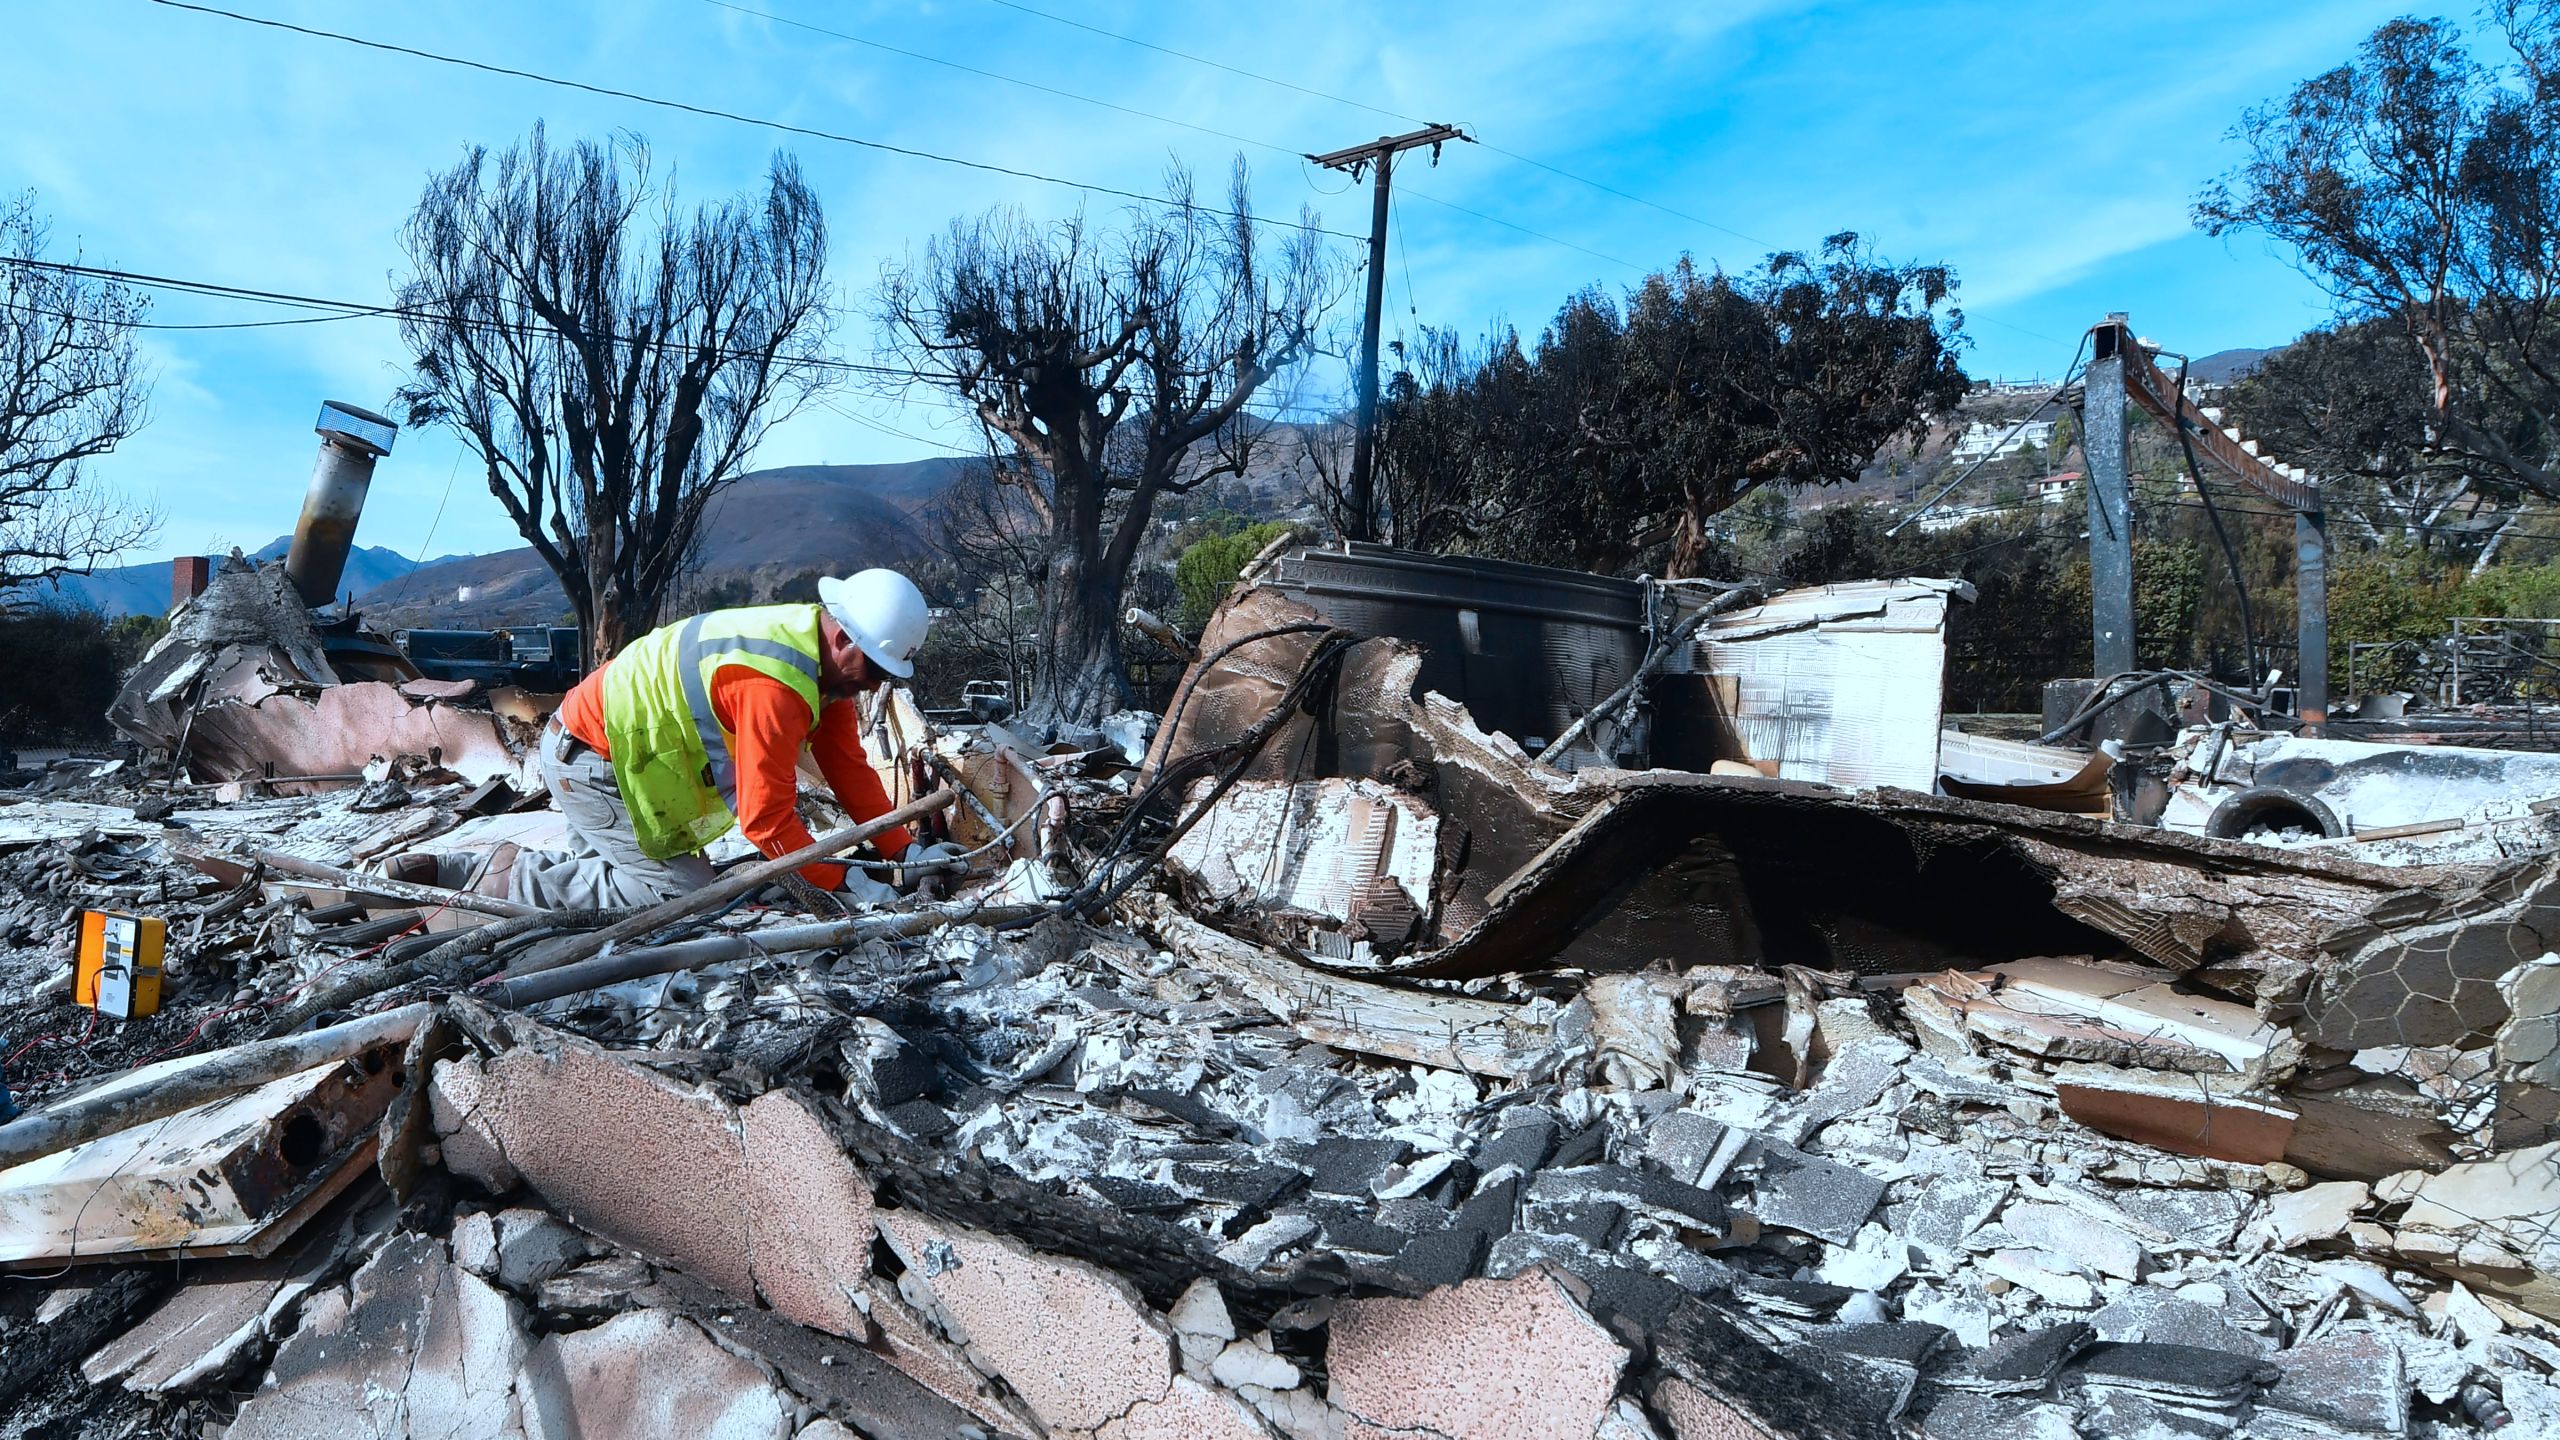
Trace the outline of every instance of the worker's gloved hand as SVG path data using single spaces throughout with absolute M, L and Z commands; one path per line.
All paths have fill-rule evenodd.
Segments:
M 918 898 L 929 902 L 943 898 L 960 872 L 956 861 L 964 853 L 961 847 L 950 842 L 937 842 L 932 844 L 911 847 L 901 859 L 900 882 Z
M 847 867 L 835 897 L 850 909 L 894 903 L 898 897 L 897 890 L 857 868 Z

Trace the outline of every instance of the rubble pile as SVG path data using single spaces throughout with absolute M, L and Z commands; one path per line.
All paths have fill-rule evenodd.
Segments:
M 1705 694 L 1707 716 L 1655 716 L 1651 740 L 1750 771 L 1630 770 L 1543 756 L 1422 679 L 1439 661 L 1417 640 L 1349 630 L 1284 571 L 1221 611 L 1141 767 L 1135 731 L 1098 754 L 1046 755 L 998 726 L 939 736 L 893 699 L 873 740 L 897 801 L 956 785 L 951 837 L 977 855 L 952 900 L 836 919 L 751 904 L 677 921 L 511 916 L 405 899 L 350 871 L 404 850 L 534 842 L 549 813 L 411 762 L 331 793 L 176 807 L 150 820 L 130 790 L 0 803 L 0 997 L 13 1026 L 79 1027 L 60 991 L 65 912 L 106 906 L 170 921 L 167 1008 L 99 1039 L 41 1044 L 8 1072 L 29 1117 L 1 1130 L 0 1434 L 981 1436 L 1303 1440 L 2457 1436 L 2560 1431 L 2560 856 L 2520 843 L 2493 863 L 2365 860 L 1824 775 L 1905 763 L 1906 735 L 1861 735 L 1847 709 L 1786 715 L 1706 671 L 1657 673 L 1655 695 Z M 1900 584 L 1727 608 L 1695 631 L 1728 670 L 1842 674 L 1824 636 L 1922 636 L 1944 592 Z M 573 943 L 618 923 L 635 937 L 595 956 Z M 47 1123 L 66 1144 L 7 1149 Z

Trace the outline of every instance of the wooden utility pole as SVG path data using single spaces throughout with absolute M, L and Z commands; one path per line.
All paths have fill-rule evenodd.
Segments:
M 1454 125 L 1434 124 L 1424 129 L 1306 158 L 1321 167 L 1348 171 L 1356 180 L 1365 166 L 1373 169 L 1373 209 L 1360 366 L 1357 431 L 1348 500 L 1351 512 L 1345 538 L 1363 540 L 1376 539 L 1376 511 L 1373 482 L 1378 367 L 1392 156 L 1407 149 L 1430 146 L 1435 164 L 1441 146 L 1451 140 L 1473 140 Z

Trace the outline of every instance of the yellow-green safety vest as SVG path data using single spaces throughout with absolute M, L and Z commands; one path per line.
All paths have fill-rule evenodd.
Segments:
M 822 709 L 820 607 L 812 603 L 715 610 L 651 632 L 613 657 L 603 681 L 604 720 L 613 768 L 641 850 L 652 858 L 665 859 L 699 851 L 736 826 L 736 770 L 728 736 L 712 707 L 710 684 L 721 665 L 742 665 L 787 684 L 809 705 L 813 728 Z

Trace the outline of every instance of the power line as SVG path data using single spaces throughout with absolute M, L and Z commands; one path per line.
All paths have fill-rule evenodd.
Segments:
M 1107 29 L 1012 0 L 992 0 L 996 4 L 1049 21 L 1269 85 L 1414 124 L 1430 123 L 1419 118 L 1342 95 L 1330 93 Z M 1490 151 L 1593 189 L 1755 245 L 1781 248 L 1770 242 L 1521 153 L 1476 139 Z
M 323 319 L 389 318 L 462 325 L 488 332 L 553 337 L 559 333 L 547 325 L 518 321 L 468 319 L 408 306 L 384 306 L 64 262 L 0 256 L 0 263 L 118 282 L 128 285 L 279 307 L 328 310 Z M 921 378 L 911 369 L 816 357 L 792 361 L 794 365 L 907 381 Z M 1302 415 L 1329 423 L 1339 416 L 1314 404 L 1283 404 L 1268 411 L 1246 411 L 1265 421 L 1280 421 L 1291 415 Z M 955 454 L 974 454 L 837 410 L 846 417 L 918 443 L 938 446 Z M 645 341 L 609 334 L 600 338 L 622 345 L 673 345 L 676 341 Z M 713 359 L 749 358 L 752 352 L 713 352 Z
M 1645 267 L 1588 247 L 1438 198 L 1408 186 L 1403 193 L 1436 205 L 1506 228 L 1542 241 L 1580 252 L 1641 273 Z
M 1364 237 L 1303 222 L 1246 215 L 1212 206 L 1179 203 L 1162 197 L 795 124 L 536 72 L 247 14 L 183 0 L 147 0 L 153 4 L 354 46 L 680 112 L 963 168 L 1171 208 L 1188 208 L 1228 218 L 1358 240 Z
M 1301 152 L 1284 146 L 1017 77 L 914 50 L 722 0 L 700 0 L 703 4 L 907 58 L 1065 99 L 1255 147 L 1294 158 Z
M 541 336 L 558 336 L 551 326 L 522 321 L 482 320 L 402 305 L 383 306 L 62 262 L 0 256 L 0 264 L 78 275 L 145 287 L 275 306 L 329 311 L 323 318 L 342 319 L 377 317 L 465 326 L 489 332 Z M 916 378 L 911 370 L 819 357 L 795 359 L 788 364 L 907 380 Z M 674 346 L 683 343 L 675 340 L 642 340 L 607 333 L 600 338 L 615 344 L 637 346 Z M 762 352 L 727 351 L 710 353 L 713 359 L 757 358 Z
M 1012 0 L 993 0 L 996 4 L 1049 21 L 1266 84 L 1414 124 L 1429 124 L 1425 120 L 1344 96 L 1335 95 L 1109 30 Z
M 330 322 L 349 319 L 365 318 L 363 313 L 336 313 L 274 320 L 203 323 L 177 323 L 117 319 L 41 309 L 12 302 L 0 302 L 0 308 L 39 318 L 77 322 L 88 322 L 128 329 L 150 331 L 217 331 L 265 328 Z

